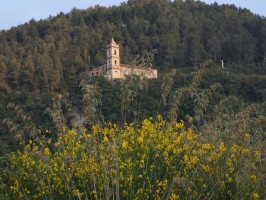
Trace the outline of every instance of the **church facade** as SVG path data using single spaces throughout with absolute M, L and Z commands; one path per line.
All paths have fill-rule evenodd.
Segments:
M 96 68 L 95 68 L 88 73 L 89 77 L 98 76 L 103 76 L 108 79 L 110 80 L 117 79 L 125 79 L 127 75 L 132 74 L 141 75 L 146 77 L 147 78 L 157 78 L 157 71 L 156 69 L 140 67 L 138 66 L 132 66 L 125 64 L 121 64 L 120 62 L 120 58 L 119 45 L 115 42 L 113 38 L 112 38 L 111 42 L 107 45 L 107 49 L 106 53 L 107 57 L 107 61 L 106 64 L 100 66 Z

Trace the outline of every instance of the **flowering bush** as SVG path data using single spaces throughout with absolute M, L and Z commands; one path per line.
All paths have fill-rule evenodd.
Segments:
M 185 128 L 184 122 L 174 122 L 168 123 L 159 116 L 156 120 L 150 119 L 145 119 L 140 126 L 132 124 L 126 124 L 122 127 L 107 122 L 103 127 L 96 125 L 92 127 L 92 131 L 74 129 L 58 134 L 56 141 L 44 137 L 38 143 L 30 141 L 23 145 L 23 150 L 13 154 L 10 159 L 10 163 L 1 177 L 1 191 L 3 197 L 13 199 L 149 199 L 260 199 L 263 195 L 263 184 L 262 167 L 260 163 L 260 150 L 251 150 L 246 146 L 240 146 L 236 144 L 227 147 L 227 141 L 218 141 L 212 144 L 204 142 L 203 136 L 196 134 L 189 128 Z M 246 136 L 243 141 L 247 140 Z

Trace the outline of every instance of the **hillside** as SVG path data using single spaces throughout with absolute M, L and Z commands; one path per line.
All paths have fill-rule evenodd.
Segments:
M 52 105 L 57 93 L 63 93 L 77 110 L 82 110 L 82 92 L 79 84 L 86 71 L 104 63 L 106 59 L 105 50 L 107 44 L 113 36 L 121 48 L 121 58 L 123 63 L 130 63 L 134 56 L 144 50 L 157 50 L 153 66 L 160 71 L 161 77 L 150 84 L 148 92 L 142 91 L 147 97 L 142 103 L 142 118 L 162 112 L 167 116 L 166 107 L 159 107 L 161 94 L 158 90 L 163 82 L 163 75 L 173 69 L 177 69 L 177 74 L 174 78 L 174 88 L 181 88 L 189 85 L 195 70 L 208 59 L 212 59 L 213 63 L 204 75 L 204 79 L 199 86 L 199 90 L 203 90 L 217 82 L 222 85 L 223 89 L 212 102 L 212 108 L 218 101 L 218 97 L 236 96 L 243 101 L 243 105 L 265 102 L 266 96 L 265 86 L 266 60 L 266 21 L 264 17 L 254 15 L 248 10 L 229 5 L 207 4 L 192 0 L 183 2 L 182 0 L 168 1 L 164 0 L 140 1 L 130 0 L 126 3 L 108 8 L 98 6 L 84 10 L 73 9 L 70 13 L 66 14 L 61 13 L 54 17 L 39 21 L 32 20 L 25 24 L 0 33 L 0 101 L 1 121 L 10 116 L 16 123 L 21 123 L 12 110 L 6 109 L 9 101 L 21 106 L 27 114 L 32 115 L 31 122 L 36 123 L 40 129 L 48 128 L 54 128 L 51 124 L 51 120 L 45 110 Z M 103 100 L 101 107 L 104 120 L 120 121 L 119 114 L 121 108 L 113 102 L 121 101 L 120 86 L 101 80 Z M 1 124 L 0 129 L 1 138 L 0 143 L 4 146 L 13 147 L 15 142 L 7 127 Z M 194 113 L 191 99 L 181 110 L 180 117 L 184 118 L 188 112 Z M 132 113 L 140 108 L 136 103 L 130 111 L 129 120 L 134 117 Z M 225 70 L 220 69 L 222 59 L 225 64 Z M 67 112 L 66 105 L 62 111 Z
M 155 66 L 161 70 L 194 66 L 198 66 L 203 61 L 208 58 L 212 58 L 215 62 L 220 64 L 223 59 L 227 68 L 232 64 L 241 66 L 239 70 L 255 73 L 265 73 L 266 37 L 266 19 L 262 17 L 253 15 L 250 11 L 230 6 L 207 5 L 200 2 L 175 0 L 177 1 L 154 0 L 156 1 L 129 1 L 118 6 L 107 8 L 98 6 L 84 10 L 74 9 L 66 15 L 62 14 L 37 22 L 33 20 L 25 24 L 7 31 L 0 31 L 0 49 L 1 87 L 2 91 L 24 87 L 35 92 L 50 92 L 61 87 L 65 82 L 69 85 L 75 84 L 80 73 L 99 65 L 105 62 L 105 46 L 112 36 L 121 45 L 122 61 L 127 64 L 133 56 L 143 50 L 157 49 L 158 53 L 155 60 Z
M 98 6 L 84 10 L 73 9 L 68 15 L 61 13 L 54 17 L 39 21 L 32 20 L 25 24 L 0 33 L 0 199 L 148 199 L 261 199 L 265 196 L 266 142 L 266 18 L 252 14 L 249 10 L 236 8 L 232 5 L 210 5 L 194 0 L 129 0 L 121 5 L 107 8 Z M 125 79 L 112 81 L 100 76 L 89 78 L 86 72 L 106 62 L 106 45 L 112 37 L 116 40 L 120 47 L 121 63 L 135 64 L 141 62 L 158 69 L 158 79 L 148 79 L 140 75 L 128 74 Z

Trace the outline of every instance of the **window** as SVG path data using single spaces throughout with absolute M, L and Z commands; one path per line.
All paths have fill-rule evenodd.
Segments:
M 90 74 L 93 76 L 94 76 L 94 73 Z
M 109 54 L 110 56 L 111 52 L 109 49 Z
M 115 59 L 115 65 L 117 65 L 117 61 Z
M 116 50 L 114 50 L 114 55 L 116 55 Z
M 116 70 L 115 72 L 117 72 Z
M 96 72 L 96 75 L 98 75 L 98 72 Z

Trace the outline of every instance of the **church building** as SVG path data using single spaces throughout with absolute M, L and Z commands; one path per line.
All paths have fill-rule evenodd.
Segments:
M 157 78 L 157 71 L 156 69 L 140 67 L 138 66 L 133 66 L 125 64 L 121 64 L 120 61 L 119 45 L 115 42 L 113 38 L 112 38 L 111 42 L 107 46 L 107 53 L 106 51 L 107 56 L 107 60 L 106 64 L 105 64 L 93 69 L 93 70 L 89 71 L 89 77 L 97 76 L 101 75 L 110 80 L 117 79 L 125 79 L 127 75 L 131 74 L 142 75 L 146 77 L 147 78 Z

